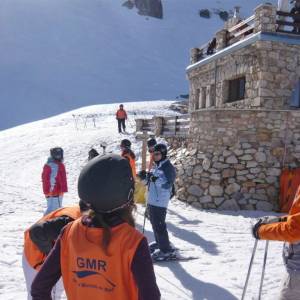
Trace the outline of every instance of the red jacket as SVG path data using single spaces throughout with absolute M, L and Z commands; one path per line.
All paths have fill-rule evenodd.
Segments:
M 56 161 L 51 158 L 49 158 L 47 163 L 44 166 L 42 174 L 43 191 L 46 197 L 47 196 L 58 196 L 68 191 L 66 173 L 64 164 L 62 162 Z
M 124 110 L 119 109 L 116 113 L 116 118 L 119 119 L 127 119 L 127 114 L 125 110 L 123 109 Z

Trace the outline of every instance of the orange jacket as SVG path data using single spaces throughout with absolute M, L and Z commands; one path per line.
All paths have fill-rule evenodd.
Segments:
M 286 221 L 282 222 L 275 223 L 262 225 L 259 228 L 258 232 L 260 239 L 267 240 L 285 241 L 291 243 L 300 242 L 300 187 L 299 187 L 293 203 Z
M 124 110 L 119 109 L 116 113 L 116 118 L 119 119 L 127 119 L 127 114 L 125 110 L 123 109 Z
M 138 289 L 131 271 L 131 264 L 137 248 L 143 237 L 141 233 L 126 223 L 121 224 L 111 229 L 112 237 L 108 249 L 109 256 L 104 252 L 101 246 L 101 242 L 103 234 L 103 229 L 87 227 L 79 219 L 67 225 L 61 238 L 61 270 L 66 293 L 69 300 L 95 299 L 116 300 L 138 300 Z
M 136 178 L 136 168 L 135 155 L 131 150 L 127 150 L 127 149 L 122 152 L 121 156 L 127 159 L 128 159 L 129 162 L 132 170 L 133 177 Z
M 46 258 L 46 254 L 42 253 L 39 249 L 33 242 L 30 237 L 29 230 L 30 232 L 30 228 L 25 231 L 24 236 L 24 253 L 27 260 L 30 266 L 35 269 L 39 270 Z M 79 206 L 75 206 L 73 207 L 67 207 L 58 209 L 50 213 L 39 220 L 38 222 L 42 222 L 63 216 L 68 216 L 74 220 L 80 217 L 81 215 Z M 54 243 L 56 241 L 53 241 L 53 245 Z
M 300 184 L 300 168 L 295 168 L 297 169 L 284 169 L 281 174 L 280 179 L 280 211 L 285 213 L 289 212 L 289 211 L 291 207 L 297 190 Z

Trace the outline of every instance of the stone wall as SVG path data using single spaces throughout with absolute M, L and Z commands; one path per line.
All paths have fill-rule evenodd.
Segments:
M 278 206 L 278 199 L 279 177 L 283 166 L 289 166 L 294 167 L 299 166 L 300 156 L 300 111 L 250 110 L 240 110 L 236 109 L 224 110 L 206 110 L 195 112 L 191 115 L 191 126 L 189 139 L 177 143 L 177 149 L 170 150 L 170 156 L 178 171 L 177 186 L 177 192 L 178 198 L 200 208 L 209 209 L 219 209 L 276 210 Z M 177 142 L 170 140 L 171 144 Z
M 191 112 L 196 110 L 213 107 L 223 108 L 221 107 L 252 108 L 285 109 L 289 107 L 289 100 L 300 76 L 300 45 L 288 45 L 282 42 L 262 41 L 258 41 L 253 44 L 206 64 L 192 70 L 188 74 L 190 82 L 190 103 L 189 107 Z M 228 91 L 229 80 L 234 79 L 245 76 L 246 81 L 245 88 L 245 98 L 239 101 L 231 102 Z M 203 91 L 206 92 L 203 99 Z

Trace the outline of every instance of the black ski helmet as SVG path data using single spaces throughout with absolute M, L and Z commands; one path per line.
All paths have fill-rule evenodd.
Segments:
M 147 143 L 148 148 L 153 147 L 157 144 L 157 142 L 155 138 L 152 138 L 148 140 Z
M 99 156 L 89 161 L 82 170 L 79 176 L 78 183 L 78 194 L 80 199 L 89 205 L 95 212 L 102 213 L 109 213 L 115 211 L 124 207 L 133 201 L 134 185 L 134 181 L 130 165 L 127 159 L 115 154 L 108 154 L 110 155 Z
M 63 159 L 63 149 L 60 147 L 55 147 L 50 149 L 50 154 L 51 158 L 53 158 L 55 160 L 62 161 Z
M 131 147 L 131 142 L 127 139 L 123 139 L 121 142 L 121 147 L 127 148 L 130 149 Z
M 159 143 L 160 144 L 156 144 L 154 147 L 154 152 L 160 152 L 162 155 L 162 159 L 165 159 L 167 155 L 167 146 L 165 144 Z

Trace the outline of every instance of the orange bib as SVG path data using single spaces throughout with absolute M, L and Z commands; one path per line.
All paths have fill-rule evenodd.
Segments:
M 122 156 L 128 159 L 132 170 L 133 178 L 136 178 L 136 164 L 135 159 L 134 159 L 129 155 L 131 154 L 126 154 L 122 155 Z
M 35 269 L 40 269 L 46 258 L 46 255 L 40 251 L 38 247 L 34 244 L 30 237 L 29 230 L 31 229 L 29 229 L 25 231 L 24 236 L 24 253 L 27 260 L 30 266 Z M 72 207 L 67 207 L 58 209 L 50 213 L 39 220 L 38 223 L 53 219 L 59 217 L 64 216 L 68 216 L 74 220 L 80 217 L 81 215 L 79 206 L 76 206 Z M 55 242 L 54 240 L 53 243 Z
M 137 248 L 144 235 L 126 223 L 121 224 L 111 229 L 112 237 L 108 249 L 109 256 L 106 255 L 101 246 L 103 231 L 101 228 L 90 228 L 82 224 L 81 218 L 67 225 L 61 238 L 61 269 L 64 285 L 68 300 L 76 300 L 89 299 L 96 300 L 100 299 L 111 300 L 138 300 L 138 291 L 131 269 L 131 264 Z

